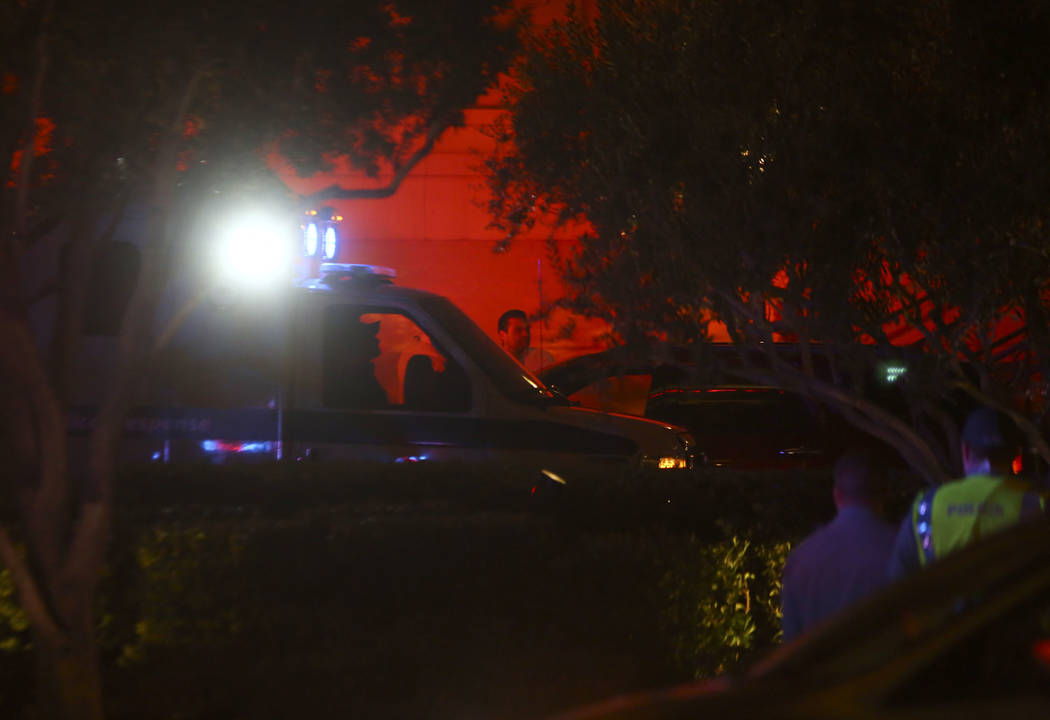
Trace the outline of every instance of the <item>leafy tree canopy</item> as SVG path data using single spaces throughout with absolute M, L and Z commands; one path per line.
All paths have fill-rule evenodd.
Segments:
M 720 320 L 741 348 L 780 339 L 798 340 L 804 362 L 754 369 L 752 376 L 816 394 L 862 427 L 893 443 L 928 478 L 952 471 L 955 444 L 949 417 L 931 410 L 960 389 L 972 399 L 1041 413 L 1049 353 L 1050 249 L 1046 232 L 1050 191 L 1050 43 L 1050 2 L 1024 0 L 1005 10 L 998 3 L 932 0 L 871 3 L 825 0 L 772 4 L 755 0 L 611 0 L 593 25 L 573 18 L 536 37 L 517 70 L 509 114 L 493 128 L 502 145 L 489 164 L 493 214 L 509 239 L 531 223 L 588 221 L 577 245 L 561 261 L 577 309 L 607 318 L 623 338 L 637 331 L 688 342 L 707 336 L 711 321 Z M 843 380 L 833 384 L 812 371 L 811 353 L 820 353 L 846 378 L 850 365 L 870 365 L 873 355 L 910 357 L 909 371 L 898 383 L 911 411 L 902 421 Z M 1046 445 L 1029 424 L 1031 439 L 1047 455 Z M 921 341 L 901 349 L 902 337 Z
M 57 0 L 1 0 L 0 5 L 0 252 L 0 403 L 0 453 L 5 459 L 5 488 L 16 501 L 18 523 L 0 525 L 0 561 L 9 570 L 32 631 L 40 678 L 42 717 L 98 719 L 103 715 L 92 609 L 109 538 L 116 456 L 132 388 L 173 326 L 194 306 L 186 302 L 166 329 L 154 328 L 158 306 L 193 209 L 207 205 L 203 199 L 251 197 L 269 203 L 288 193 L 268 169 L 268 155 L 279 151 L 300 173 L 311 173 L 342 155 L 374 177 L 387 168 L 398 182 L 505 68 L 516 49 L 517 19 L 510 0 L 323 0 L 294 3 L 276 1 L 147 3 L 118 0 L 74 3 Z M 67 408 L 76 385 L 90 382 L 78 374 L 80 339 L 101 303 L 90 295 L 92 268 L 107 267 L 105 249 L 130 202 L 138 207 L 132 281 L 120 293 L 106 366 L 113 371 L 92 390 L 99 399 L 96 420 L 76 463 L 70 459 Z M 23 272 L 44 267 L 54 280 L 29 293 Z
M 4 2 L 3 104 L 4 146 L 15 152 L 26 143 L 42 117 L 55 127 L 48 140 L 49 154 L 34 166 L 34 209 L 43 210 L 56 194 L 98 186 L 99 181 L 149 177 L 164 136 L 174 128 L 181 136 L 176 151 L 180 168 L 198 168 L 277 149 L 304 175 L 330 166 L 333 156 L 342 155 L 374 176 L 384 167 L 400 168 L 423 143 L 462 121 L 462 113 L 504 70 L 516 45 L 516 28 L 508 1 L 464 0 L 436 3 L 419 0 L 285 3 L 268 0 L 220 4 L 196 1 L 158 5 L 119 0 L 70 4 L 53 0 Z

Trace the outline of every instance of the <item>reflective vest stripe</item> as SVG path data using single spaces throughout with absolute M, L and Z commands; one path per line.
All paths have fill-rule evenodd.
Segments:
M 1045 510 L 1045 498 L 1039 493 L 1033 492 L 1027 484 L 1018 478 L 978 474 L 925 491 L 918 496 L 912 506 L 913 531 L 920 566 L 926 566 L 939 556 L 949 553 L 983 536 L 1006 528 L 1022 520 L 1037 516 Z
M 920 566 L 924 566 L 932 562 L 935 558 L 932 533 L 932 520 L 933 498 L 937 488 L 932 488 L 919 496 L 913 505 L 913 523 Z

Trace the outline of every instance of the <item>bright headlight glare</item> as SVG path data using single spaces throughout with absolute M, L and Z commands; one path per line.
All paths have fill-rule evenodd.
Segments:
M 216 272 L 225 280 L 251 286 L 262 286 L 274 283 L 288 275 L 291 265 L 291 254 L 290 237 L 286 231 L 286 224 L 277 219 L 260 215 L 246 215 L 235 219 L 219 237 L 215 250 Z

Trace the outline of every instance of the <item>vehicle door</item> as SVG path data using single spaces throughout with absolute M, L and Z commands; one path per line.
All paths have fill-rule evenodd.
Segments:
M 285 420 L 285 438 L 301 457 L 327 460 L 354 459 L 382 462 L 410 462 L 423 460 L 480 459 L 485 454 L 473 429 L 477 422 L 472 414 L 475 392 L 462 364 L 428 330 L 423 314 L 394 303 L 334 301 L 310 308 L 316 316 L 300 319 L 301 332 L 293 334 L 294 367 Z

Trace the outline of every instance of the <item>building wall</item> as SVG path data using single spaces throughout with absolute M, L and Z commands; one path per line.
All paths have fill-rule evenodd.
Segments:
M 391 266 L 397 271 L 399 284 L 432 291 L 449 297 L 495 338 L 497 317 L 506 309 L 517 307 L 532 315 L 545 305 L 564 295 L 565 289 L 550 266 L 547 253 L 548 231 L 541 228 L 516 241 L 506 253 L 493 252 L 500 234 L 488 228 L 490 220 L 486 207 L 488 195 L 479 167 L 493 142 L 483 131 L 501 113 L 498 93 L 491 93 L 466 111 L 466 126 L 446 131 L 430 154 L 406 178 L 396 193 L 388 199 L 339 201 L 330 203 L 343 216 L 341 261 Z M 559 312 L 548 322 L 533 324 L 533 346 L 542 346 L 560 360 L 600 348 L 604 324 L 573 317 L 577 329 L 570 337 L 557 337 L 569 316 Z M 309 194 L 336 184 L 346 189 L 387 185 L 390 175 L 372 179 L 343 162 L 330 172 L 303 179 L 283 171 L 287 183 L 297 194 Z M 564 13 L 563 0 L 523 0 L 533 11 L 537 23 L 546 23 Z M 593 13 L 597 2 L 576 3 Z M 565 244 L 570 240 L 563 236 L 558 242 Z

